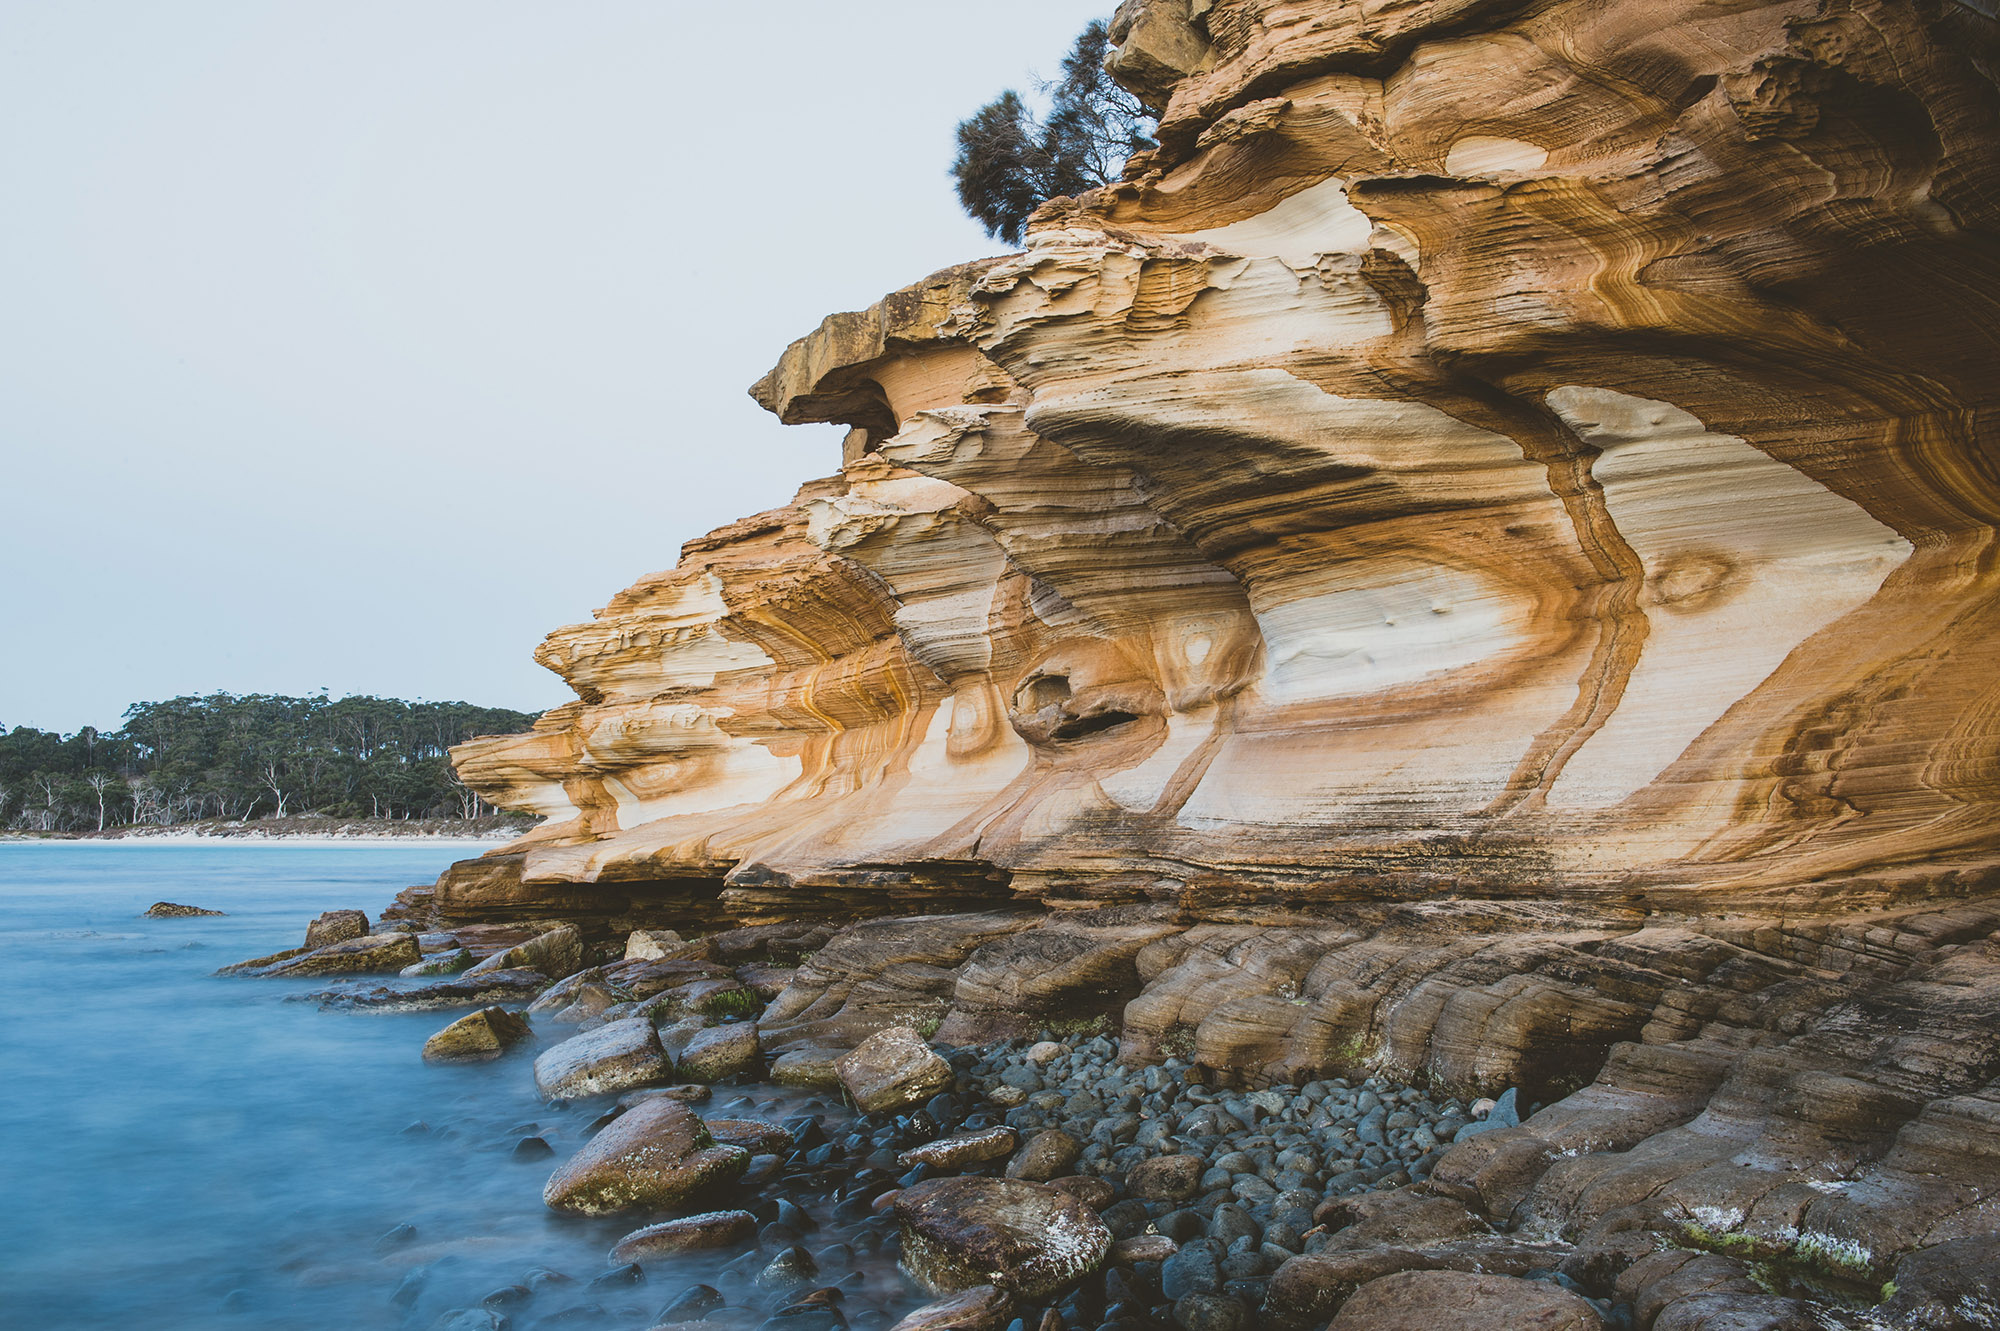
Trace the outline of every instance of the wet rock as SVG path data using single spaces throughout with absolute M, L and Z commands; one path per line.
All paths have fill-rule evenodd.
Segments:
M 1161 1288 L 1167 1298 L 1177 1300 L 1191 1293 L 1214 1293 L 1221 1288 L 1223 1279 L 1218 1256 L 1222 1248 L 1211 1240 L 1197 1240 L 1181 1248 L 1161 1264 Z
M 1006 1326 L 1014 1301 L 1007 1292 L 991 1285 L 979 1285 L 949 1298 L 918 1308 L 896 1322 L 890 1331 L 997 1331 Z
M 1982 1326 L 2000 1326 L 2000 1235 L 1990 1234 L 1950 1240 L 1906 1255 L 1894 1269 L 1895 1294 L 1877 1311 L 1891 1326 L 1923 1327 L 1930 1331 L 1957 1331 Z
M 704 1124 L 717 1144 L 740 1146 L 754 1155 L 787 1153 L 793 1148 L 792 1135 L 784 1128 L 759 1120 L 710 1118 Z
M 1069 1194 L 1093 1210 L 1100 1210 L 1111 1203 L 1117 1194 L 1111 1184 L 1102 1179 L 1083 1176 L 1073 1176 L 1049 1181 L 1047 1186 Z
M 309 923 L 305 936 L 304 945 L 309 950 L 370 935 L 369 919 L 364 912 L 357 910 L 334 910 L 322 913 Z
M 1348 1298 L 1326 1331 L 1434 1331 L 1441 1325 L 1506 1328 L 1510 1331 L 1599 1331 L 1604 1322 L 1587 1301 L 1555 1284 L 1494 1275 L 1453 1271 L 1408 1271 L 1369 1281 Z
M 515 1284 L 496 1289 L 481 1299 L 481 1306 L 495 1310 L 518 1306 L 532 1299 L 534 1291 L 523 1284 Z
M 449 932 L 418 933 L 417 939 L 421 952 L 427 955 L 464 950 L 457 934 Z
M 1174 1322 L 1185 1331 L 1243 1331 L 1251 1325 L 1250 1315 L 1244 1305 L 1236 1299 L 1217 1293 L 1190 1293 L 1177 1300 L 1173 1309 Z
M 917 1165 L 927 1165 L 941 1172 L 959 1172 L 986 1162 L 1004 1157 L 1013 1151 L 1020 1138 L 1013 1128 L 999 1126 L 978 1131 L 947 1136 L 902 1152 L 898 1158 L 899 1165 L 906 1168 Z
M 819 1269 L 811 1254 L 802 1246 L 794 1245 L 783 1250 L 758 1272 L 754 1282 L 762 1289 L 784 1289 L 807 1283 L 818 1275 Z
M 423 1060 L 437 1062 L 465 1062 L 488 1061 L 498 1058 L 512 1046 L 530 1037 L 531 1031 L 525 1019 L 498 1006 L 491 1006 L 457 1019 L 430 1037 L 422 1049 Z
M 593 1278 L 590 1282 L 590 1287 L 598 1289 L 613 1289 L 643 1283 L 645 1279 L 643 1268 L 636 1262 L 627 1262 Z
M 345 987 L 315 992 L 306 996 L 330 1009 L 355 1008 L 386 1012 L 417 1012 L 530 1001 L 548 982 L 539 972 L 509 969 L 469 978 L 465 974 L 416 986 Z
M 787 1051 L 772 1062 L 769 1071 L 770 1079 L 778 1084 L 818 1089 L 837 1089 L 842 1085 L 836 1062 L 840 1055 L 838 1051 L 815 1048 L 803 1048 Z
M 1397 1272 L 1439 1269 L 1443 1263 L 1420 1253 L 1402 1248 L 1301 1255 L 1286 1262 L 1271 1277 L 1264 1310 L 1269 1323 L 1282 1331 L 1322 1328 L 1360 1286 Z
M 308 954 L 312 949 L 301 947 L 281 949 L 277 952 L 224 966 L 215 972 L 217 976 L 259 973 L 276 964 Z
M 1009 1163 L 1006 1171 L 1008 1176 L 1034 1182 L 1044 1182 L 1070 1175 L 1082 1153 L 1083 1146 L 1074 1136 L 1060 1129 L 1047 1129 L 1032 1136 Z
M 679 932 L 669 929 L 633 930 L 627 937 L 624 955 L 625 960 L 664 960 L 686 945 Z
M 912 1027 L 896 1025 L 872 1034 L 852 1051 L 836 1059 L 836 1072 L 849 1095 L 863 1112 L 878 1113 L 918 1104 L 954 1086 L 955 1076 L 949 1063 L 932 1051 Z
M 761 1066 L 761 1049 L 757 1027 L 748 1021 L 702 1029 L 688 1040 L 677 1061 L 679 1073 L 693 1080 L 703 1082 L 716 1082 L 755 1072 Z
M 581 935 L 575 927 L 565 924 L 545 932 L 527 941 L 492 955 L 472 967 L 466 974 L 485 974 L 496 970 L 525 969 L 537 971 L 551 980 L 560 980 L 583 969 L 583 947 Z
M 1142 1262 L 1164 1262 L 1178 1252 L 1179 1246 L 1175 1241 L 1160 1234 L 1142 1234 L 1114 1241 L 1107 1254 L 1107 1264 L 1114 1266 L 1129 1266 Z
M 1125 1180 L 1127 1190 L 1141 1199 L 1176 1202 L 1189 1200 L 1200 1192 L 1205 1166 L 1200 1157 L 1191 1155 L 1171 1155 L 1151 1158 L 1142 1162 L 1129 1171 Z
M 705 1085 L 691 1083 L 664 1087 L 650 1087 L 629 1091 L 620 1097 L 617 1104 L 620 1109 L 627 1109 L 646 1100 L 660 1098 L 678 1100 L 684 1103 L 696 1104 L 708 1101 L 712 1095 L 712 1089 Z
M 510 1323 L 508 1318 L 495 1310 L 483 1308 L 449 1309 L 430 1324 L 430 1331 L 508 1331 Z
M 615 1120 L 553 1174 L 544 1190 L 544 1201 L 553 1209 L 586 1214 L 606 1214 L 640 1208 L 669 1209 L 742 1174 L 750 1155 L 740 1147 L 715 1145 L 698 1118 L 680 1102 L 662 1099 L 645 1102 Z
M 725 1306 L 726 1302 L 717 1289 L 705 1284 L 696 1284 L 681 1291 L 661 1309 L 656 1320 L 661 1323 L 702 1320 L 708 1313 Z
M 1651 1324 L 1651 1331 L 1824 1331 L 1832 1324 L 1815 1315 L 1811 1306 L 1800 1300 L 1765 1294 L 1727 1293 L 1702 1295 L 1677 1300 L 1659 1312 Z M 1873 1321 L 1873 1327 L 1943 1329 L 1979 1331 L 1998 1324 L 1989 1318 L 1981 1321 Z
M 407 1245 L 416 1239 L 418 1230 L 412 1225 L 406 1222 L 400 1223 L 384 1233 L 375 1241 L 374 1248 L 377 1253 L 386 1253 Z
M 468 968 L 473 962 L 472 954 L 465 949 L 460 948 L 426 955 L 417 962 L 402 968 L 397 974 L 406 978 L 416 978 L 456 974 Z
M 643 1262 L 679 1253 L 725 1247 L 749 1241 L 756 1234 L 756 1218 L 750 1213 L 739 1209 L 703 1213 L 655 1224 L 626 1235 L 610 1250 L 609 1259 L 613 1262 Z
M 1043 1300 L 1067 1290 L 1101 1265 L 1112 1238 L 1093 1210 L 1060 1190 L 1015 1180 L 963 1177 L 924 1181 L 901 1191 L 891 1209 L 902 1228 L 903 1266 L 924 1288 L 938 1294 L 958 1293 L 989 1282 L 1025 1299 Z
M 570 1099 L 623 1090 L 668 1079 L 672 1068 L 651 1023 L 640 1017 L 613 1023 L 572 1037 L 538 1055 L 534 1065 L 535 1082 L 542 1095 L 552 1099 Z
M 212 917 L 225 916 L 224 912 L 175 903 L 161 901 L 153 904 L 141 916 L 147 918 L 178 918 L 207 916 Z
M 522 1161 L 533 1161 L 546 1158 L 554 1154 L 554 1148 L 541 1136 L 525 1136 L 518 1141 L 512 1151 L 513 1158 Z
M 774 1000 L 788 988 L 798 973 L 796 968 L 764 965 L 748 965 L 736 967 L 735 977 L 762 1001 L 767 1002 Z
M 399 970 L 420 960 L 421 955 L 413 936 L 396 933 L 361 936 L 327 945 L 263 969 L 261 973 L 268 977 L 295 977 L 342 973 L 374 973 Z

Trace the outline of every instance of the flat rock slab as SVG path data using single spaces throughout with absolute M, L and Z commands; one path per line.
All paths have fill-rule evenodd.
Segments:
M 650 1022 L 640 1017 L 608 1024 L 573 1037 L 543 1052 L 534 1062 L 534 1075 L 538 1090 L 549 1099 L 563 1100 L 614 1092 L 669 1080 L 673 1067 Z
M 544 1190 L 544 1203 L 556 1210 L 596 1215 L 639 1209 L 666 1210 L 741 1176 L 751 1154 L 740 1147 L 716 1145 L 699 1119 L 678 1100 L 654 1099 L 640 1104 L 612 1122 L 551 1176 Z
M 942 1172 L 958 1172 L 1011 1154 L 1019 1141 L 1018 1133 L 1011 1127 L 998 1126 L 987 1129 L 944 1137 L 901 1152 L 898 1164 L 906 1168 L 918 1165 L 927 1165 Z
M 143 917 L 152 918 L 177 918 L 206 916 L 215 917 L 225 916 L 224 912 L 175 903 L 162 901 L 155 903 L 142 913 Z
M 354 1008 L 391 1012 L 434 1011 L 528 1001 L 547 984 L 546 977 L 535 971 L 518 970 L 494 972 L 471 978 L 461 975 L 427 984 L 363 987 L 352 986 L 318 991 L 304 996 L 328 1008 Z
M 858 1108 L 867 1113 L 885 1112 L 920 1103 L 952 1088 L 956 1080 L 949 1063 L 932 1051 L 917 1032 L 908 1026 L 894 1026 L 872 1034 L 856 1048 L 835 1061 L 839 1079 Z
M 757 1223 L 755 1216 L 744 1210 L 723 1210 L 689 1216 L 645 1227 L 625 1236 L 610 1251 L 609 1260 L 612 1264 L 639 1263 L 687 1252 L 719 1248 L 747 1242 L 756 1237 Z
M 421 960 L 421 954 L 414 936 L 402 933 L 358 936 L 324 946 L 266 968 L 260 973 L 268 977 L 297 977 L 344 973 L 375 973 L 400 970 Z
M 1093 1210 L 1066 1192 L 1017 1180 L 966 1177 L 929 1180 L 900 1191 L 890 1209 L 902 1227 L 903 1266 L 920 1285 L 935 1294 L 952 1294 L 991 1284 L 1027 1300 L 1046 1300 L 1070 1288 L 1101 1265 L 1113 1239 Z
M 423 1048 L 422 1057 L 428 1062 L 481 1062 L 498 1058 L 514 1045 L 530 1037 L 531 1031 L 525 1019 L 498 1006 L 490 1006 L 455 1020 L 429 1038 Z
M 1433 1331 L 1442 1326 L 1506 1328 L 1510 1331 L 1601 1331 L 1603 1322 L 1588 1302 L 1553 1283 L 1458 1271 L 1408 1271 L 1376 1279 L 1358 1288 L 1328 1325 L 1327 1331 Z

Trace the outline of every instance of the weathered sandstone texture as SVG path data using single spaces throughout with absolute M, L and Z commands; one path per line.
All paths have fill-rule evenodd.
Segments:
M 1748 1263 L 1775 1263 L 1869 1288 L 2000 1230 L 2000 160 L 2000 27 L 1987 6 L 1946 0 L 1127 0 L 1113 70 L 1161 113 L 1159 141 L 1114 187 L 1043 207 L 1022 253 L 951 268 L 810 332 L 752 391 L 783 420 L 850 426 L 841 467 L 781 508 L 717 529 L 538 653 L 578 694 L 528 733 L 461 746 L 459 772 L 488 799 L 547 819 L 524 839 L 408 895 L 402 910 L 449 920 L 571 919 L 597 944 L 632 926 L 705 934 L 701 960 L 796 967 L 760 1022 L 777 1069 L 807 1068 L 891 1025 L 972 1041 L 1102 1015 L 1135 1061 L 1181 1051 L 1216 1079 L 1249 1084 L 1371 1072 L 1550 1107 L 1452 1147 L 1425 1186 L 1499 1230 L 1572 1249 L 1579 1284 L 1665 1327 L 1763 1315 Z M 1379 1275 L 1451 1264 L 1414 1244 L 1354 1265 Z

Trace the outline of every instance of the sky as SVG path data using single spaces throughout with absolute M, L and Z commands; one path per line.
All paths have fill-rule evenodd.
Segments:
M 210 691 L 421 697 L 539 710 L 571 697 L 530 655 L 545 632 L 582 619 L 641 574 L 674 565 L 682 540 L 788 499 L 799 483 L 838 468 L 839 430 L 778 425 L 744 391 L 825 314 L 860 307 L 947 264 L 1002 250 L 958 210 L 948 173 L 955 124 L 1003 89 L 1053 76 L 1072 38 L 1112 1 L 692 4 L 677 0 L 261 0 L 0 0 L 0 726 L 115 728 L 128 703 Z

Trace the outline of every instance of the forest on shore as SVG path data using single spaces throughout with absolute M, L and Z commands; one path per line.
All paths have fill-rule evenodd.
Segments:
M 477 818 L 498 812 L 458 780 L 449 760 L 449 747 L 479 736 L 529 729 L 537 714 L 460 703 L 353 697 L 214 694 L 135 704 L 125 711 L 123 727 L 111 733 L 85 727 L 70 735 L 18 726 L 0 735 L 0 829 L 47 833 L 99 831 L 132 826 L 170 826 L 220 819 L 238 821 L 312 814 L 361 819 Z

